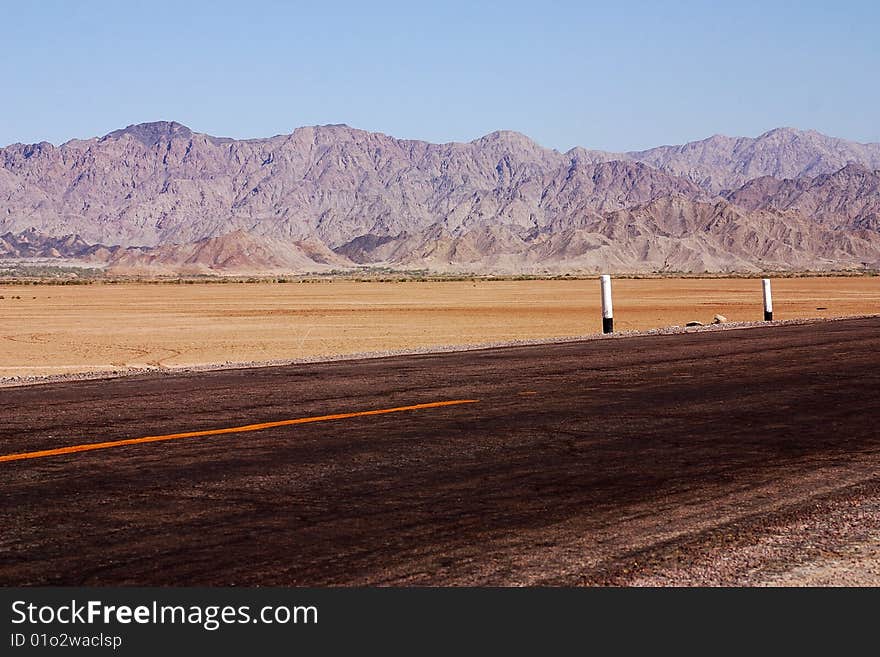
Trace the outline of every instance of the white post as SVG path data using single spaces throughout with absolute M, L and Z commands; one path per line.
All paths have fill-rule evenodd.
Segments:
M 603 333 L 609 333 L 613 332 L 613 316 L 611 286 L 611 279 L 610 275 L 601 275 L 600 279 L 601 285 L 602 310 L 603 324 Z
M 762 279 L 763 295 L 764 321 L 772 321 L 773 317 L 772 295 L 771 290 L 771 280 L 766 278 Z

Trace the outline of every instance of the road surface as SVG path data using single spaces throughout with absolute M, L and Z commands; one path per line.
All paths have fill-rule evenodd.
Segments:
M 731 550 L 757 545 L 771 528 L 804 522 L 826 505 L 880 494 L 880 318 L 598 341 L 280 367 L 51 384 L 0 390 L 0 585 L 493 585 L 626 584 L 660 572 L 691 567 Z

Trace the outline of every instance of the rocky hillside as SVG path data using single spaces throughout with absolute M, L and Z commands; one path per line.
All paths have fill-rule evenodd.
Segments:
M 872 171 L 856 164 L 850 164 L 838 171 L 820 176 L 781 180 L 773 177 L 763 177 L 750 181 L 738 190 L 727 195 L 730 201 L 747 210 L 776 210 L 793 212 L 810 217 L 816 221 L 842 229 L 857 228 L 880 231 L 880 170 Z
M 664 146 L 644 151 L 624 154 L 627 158 L 643 162 L 673 175 L 682 176 L 698 184 L 709 192 L 716 193 L 733 190 L 755 178 L 767 176 L 783 179 L 834 173 L 849 164 L 857 164 L 869 169 L 880 169 L 880 144 L 862 144 L 827 136 L 812 130 L 802 131 L 789 128 L 777 128 L 755 138 L 734 138 L 718 135 L 699 141 L 677 146 Z
M 268 238 L 257 238 L 240 230 L 222 236 L 202 239 L 191 243 L 166 245 L 155 247 L 131 247 L 114 251 L 104 260 L 110 273 L 150 275 L 231 273 L 244 274 L 270 274 L 290 272 L 323 272 L 334 269 L 344 269 L 354 265 L 350 260 L 333 252 L 320 242 L 284 242 Z
M 175 122 L 132 126 L 99 139 L 69 142 L 57 148 L 50 144 L 14 145 L 0 151 L 3 177 L 0 181 L 0 229 L 18 231 L 34 226 L 46 234 L 75 233 L 90 241 L 127 245 L 153 245 L 189 242 L 242 229 L 252 234 L 279 239 L 319 239 L 333 249 L 365 234 L 384 236 L 422 229 L 439 222 L 451 230 L 478 224 L 502 224 L 526 229 L 558 219 L 561 211 L 572 217 L 581 209 L 600 210 L 616 209 L 678 192 L 697 197 L 702 192 L 691 183 L 636 163 L 592 164 L 541 147 L 517 132 L 497 132 L 468 144 L 436 144 L 401 140 L 340 126 L 302 128 L 289 135 L 260 140 L 232 141 L 194 133 Z
M 312 271 L 375 263 L 403 267 L 489 271 L 646 270 L 756 270 L 764 268 L 821 269 L 858 266 L 879 261 L 876 169 L 880 167 L 880 145 L 856 144 L 810 132 L 779 129 L 754 139 L 717 137 L 685 145 L 619 155 L 579 148 L 563 153 L 544 148 L 519 133 L 500 131 L 469 143 L 436 144 L 395 138 L 338 125 L 301 128 L 288 135 L 252 140 L 233 140 L 196 133 L 175 122 L 134 125 L 99 138 L 52 144 L 12 145 L 0 150 L 0 250 L 4 257 L 74 257 L 115 269 L 161 273 L 177 271 Z

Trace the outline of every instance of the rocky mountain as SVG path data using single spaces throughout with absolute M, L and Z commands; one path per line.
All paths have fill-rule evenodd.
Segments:
M 850 164 L 836 172 L 819 176 L 780 180 L 773 177 L 763 177 L 748 182 L 741 188 L 727 195 L 728 200 L 747 210 L 774 210 L 794 212 L 808 216 L 816 221 L 838 228 L 860 228 L 880 231 L 880 170 L 872 171 L 856 164 Z
M 510 229 L 485 227 L 457 234 L 435 227 L 421 232 L 361 245 L 359 251 L 345 250 L 354 262 L 386 262 L 408 267 L 425 266 L 436 270 L 491 271 L 535 273 L 572 271 L 747 272 L 790 270 L 827 270 L 847 266 L 880 265 L 880 232 L 873 230 L 834 230 L 793 213 L 744 210 L 726 201 L 701 202 L 673 196 L 657 199 L 647 204 L 597 215 L 581 223 L 544 231 L 524 238 Z
M 869 169 L 880 169 L 880 144 L 863 144 L 827 136 L 812 130 L 803 131 L 790 128 L 777 128 L 754 138 L 741 137 L 735 138 L 717 135 L 704 140 L 676 146 L 664 146 L 644 151 L 624 153 L 626 158 L 642 162 L 673 175 L 684 177 L 712 193 L 733 190 L 758 177 L 794 178 L 832 173 L 850 164 L 857 164 Z
M 392 235 L 425 228 L 439 222 L 452 231 L 482 223 L 496 223 L 526 229 L 556 220 L 561 209 L 573 213 L 584 206 L 597 210 L 616 209 L 674 192 L 699 197 L 702 191 L 691 183 L 636 163 L 595 164 L 542 148 L 521 134 L 499 131 L 467 144 L 434 144 L 396 139 L 343 126 L 302 127 L 290 135 L 256 140 L 236 141 L 197 134 L 174 122 L 133 126 L 98 139 L 69 142 L 57 148 L 51 144 L 13 145 L 0 151 L 4 175 L 0 182 L 0 230 L 21 230 L 33 226 L 48 234 L 73 232 L 92 242 L 147 246 L 189 242 L 238 230 L 276 239 L 318 239 L 334 249 L 361 235 Z
M 150 273 L 318 271 L 374 263 L 403 267 L 491 271 L 644 270 L 739 270 L 855 267 L 879 261 L 875 168 L 880 168 L 880 144 L 856 144 L 814 133 L 780 129 L 754 139 L 718 137 L 685 145 L 622 155 L 578 148 L 562 153 L 544 148 L 517 132 L 499 131 L 469 143 L 434 144 L 361 131 L 342 125 L 308 127 L 267 139 L 235 140 L 200 134 L 172 121 L 131 126 L 98 138 L 54 144 L 14 144 L 0 150 L 0 249 L 0 257 L 73 257 L 113 269 Z

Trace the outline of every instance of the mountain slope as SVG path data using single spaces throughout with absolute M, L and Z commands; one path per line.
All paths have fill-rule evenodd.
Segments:
M 643 151 L 625 153 L 627 158 L 648 164 L 670 174 L 684 177 L 713 193 L 734 189 L 753 179 L 760 177 L 793 178 L 831 173 L 853 163 L 871 169 L 880 169 L 880 144 L 862 144 L 827 136 L 812 130 L 803 131 L 790 128 L 777 128 L 754 138 L 734 138 L 717 135 L 704 140 L 676 146 L 664 146 Z
M 768 211 L 747 211 L 725 201 L 701 202 L 679 197 L 660 198 L 644 205 L 605 213 L 577 225 L 545 231 L 524 238 L 505 227 L 482 227 L 455 235 L 437 225 L 426 230 L 386 240 L 358 254 L 357 262 L 375 262 L 406 267 L 425 266 L 436 270 L 540 273 L 545 272 L 582 271 L 652 272 L 673 271 L 703 272 L 828 270 L 842 268 L 880 267 L 880 231 L 864 229 L 842 230 L 805 220 L 800 214 Z
M 331 251 L 318 242 L 286 243 L 266 238 L 257 238 L 243 231 L 237 231 L 219 237 L 207 238 L 183 245 L 169 245 L 151 248 L 132 247 L 112 252 L 106 262 L 109 272 L 120 273 L 156 275 L 165 274 L 209 274 L 213 273 L 264 274 L 288 272 L 319 272 L 352 266 L 351 261 Z
M 858 165 L 850 164 L 836 172 L 819 176 L 780 180 L 772 177 L 764 177 L 750 181 L 740 189 L 727 195 L 730 201 L 748 210 L 767 210 L 796 211 L 823 223 L 843 228 L 860 228 L 880 230 L 880 170 L 872 171 Z

